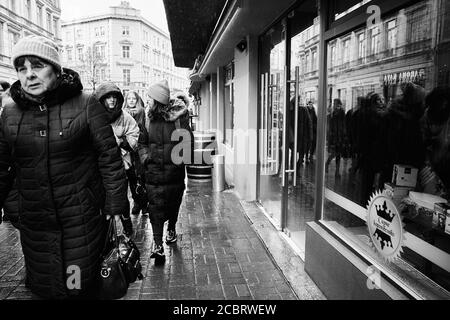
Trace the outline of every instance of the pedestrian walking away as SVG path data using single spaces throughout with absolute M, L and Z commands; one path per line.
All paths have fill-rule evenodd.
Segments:
M 61 60 L 57 44 L 43 37 L 29 36 L 20 40 L 12 49 L 11 60 L 19 78 L 10 88 L 11 99 L 5 106 L 0 119 L 0 207 L 4 204 L 15 180 L 17 216 L 13 217 L 19 230 L 26 271 L 25 285 L 35 294 L 44 298 L 52 299 L 96 297 L 100 272 L 100 259 L 107 231 L 107 218 L 119 219 L 127 207 L 127 188 L 125 172 L 120 153 L 105 109 L 92 94 L 85 93 L 78 74 L 72 70 L 61 67 Z M 79 270 L 79 286 L 71 286 L 66 279 L 75 270 Z
M 148 92 L 148 110 L 139 140 L 139 154 L 141 162 L 144 166 L 146 187 L 148 195 L 150 219 L 153 231 L 153 242 L 151 258 L 164 259 L 163 236 L 164 223 L 168 220 L 168 228 L 166 238 L 166 243 L 173 243 L 177 241 L 176 223 L 185 188 L 185 166 L 193 157 L 193 144 L 194 140 L 192 131 L 189 125 L 189 117 L 187 105 L 182 99 L 176 98 L 170 100 L 170 91 L 166 79 L 149 86 Z M 171 139 L 175 130 L 182 130 L 181 139 Z M 175 147 L 182 143 L 181 153 L 174 152 L 179 158 L 172 154 Z

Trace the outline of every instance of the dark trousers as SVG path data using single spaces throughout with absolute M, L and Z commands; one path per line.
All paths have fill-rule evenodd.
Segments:
M 150 211 L 150 218 L 153 232 L 153 236 L 154 242 L 158 245 L 162 244 L 163 240 L 164 224 L 166 220 L 159 215 L 157 214 L 152 214 Z M 168 230 L 175 230 L 175 228 L 178 218 L 178 209 L 176 210 L 171 210 L 167 213 L 166 217 L 168 218 Z
M 134 203 L 134 206 L 139 206 L 139 208 L 143 209 L 147 206 L 146 194 L 140 195 L 137 193 L 137 189 L 138 181 L 141 186 L 145 187 L 145 182 L 142 178 L 137 176 L 136 173 L 134 166 L 133 166 L 126 170 L 126 173 L 131 192 Z

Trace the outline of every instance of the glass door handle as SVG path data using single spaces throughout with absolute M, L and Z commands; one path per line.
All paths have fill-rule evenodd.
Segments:
M 286 81 L 286 84 L 294 83 L 295 85 L 294 106 L 295 104 L 294 127 L 294 137 L 293 135 L 294 143 L 294 148 L 292 153 L 293 161 L 293 168 L 291 168 L 291 163 L 289 163 L 289 168 L 286 170 L 284 170 L 283 177 L 283 187 L 285 183 L 285 173 L 289 174 L 292 173 L 294 174 L 293 181 L 294 188 L 297 184 L 297 151 L 298 143 L 297 139 L 298 131 L 298 123 L 299 93 L 299 66 L 295 66 L 295 80 L 288 80 L 287 72 L 287 67 L 284 68 L 286 73 L 285 77 Z M 284 133 L 286 132 L 286 112 L 284 112 L 284 116 L 283 127 Z M 284 134 L 283 144 L 283 150 L 285 150 L 287 134 Z M 285 105 L 285 110 L 288 103 L 290 104 L 289 100 Z M 288 88 L 285 89 L 288 90 Z
M 286 183 L 286 151 L 287 153 L 286 146 L 287 132 L 286 127 L 287 127 L 286 123 L 287 117 L 287 107 L 289 103 L 289 93 L 288 95 L 289 86 L 288 88 L 289 82 L 288 75 L 287 71 L 288 69 L 286 65 L 284 68 L 284 104 L 283 109 L 284 107 L 283 114 L 283 126 L 282 153 L 282 187 L 284 187 Z
M 260 157 L 262 173 L 265 174 L 264 169 L 265 167 L 264 162 L 265 164 L 264 135 L 264 124 L 265 104 L 265 90 L 266 86 L 265 81 L 265 75 L 261 73 L 261 106 L 262 106 L 261 110 L 261 114 L 260 121 L 261 119 L 260 126 Z

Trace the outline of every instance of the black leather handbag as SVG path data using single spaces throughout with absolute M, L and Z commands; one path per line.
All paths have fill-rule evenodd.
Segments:
M 100 283 L 99 298 L 105 300 L 118 299 L 124 296 L 127 292 L 129 284 L 125 273 L 126 263 L 121 257 L 119 245 L 119 239 L 117 235 L 117 229 L 114 217 L 111 217 L 109 225 L 100 268 Z
M 140 252 L 137 247 L 135 243 L 129 238 L 122 234 L 118 237 L 119 241 L 119 250 L 121 259 L 124 263 L 124 268 L 123 270 L 125 274 L 126 279 L 128 283 L 134 283 L 137 279 L 142 280 L 143 276 L 141 272 L 142 268 L 140 261 Z

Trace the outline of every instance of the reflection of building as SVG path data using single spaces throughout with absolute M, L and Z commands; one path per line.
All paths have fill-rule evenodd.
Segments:
M 64 21 L 62 25 L 62 32 L 64 51 L 63 57 L 65 65 L 78 71 L 86 88 L 91 89 L 95 83 L 109 80 L 114 82 L 125 91 L 131 89 L 136 90 L 142 95 L 149 83 L 162 79 L 167 79 L 171 88 L 186 91 L 188 85 L 186 69 L 181 69 L 174 66 L 172 57 L 169 37 L 167 33 L 161 30 L 143 18 L 138 10 L 129 6 L 128 2 L 122 1 L 121 5 L 110 7 L 110 13 L 98 16 L 83 18 L 71 21 Z
M 34 0 L 19 1 L 15 0 L 2 0 L 0 3 L 0 79 L 5 80 L 11 83 L 17 79 L 17 75 L 11 64 L 10 57 L 12 46 L 22 37 L 29 35 L 37 35 L 46 37 L 56 41 L 59 45 L 61 42 L 61 34 L 60 17 L 61 13 L 59 0 L 55 0 L 51 1 L 47 0 L 38 1 Z
M 355 105 L 356 97 L 375 91 L 389 99 L 401 95 L 401 83 L 414 82 L 423 86 L 428 92 L 438 85 L 450 85 L 448 68 L 450 58 L 448 30 L 450 26 L 448 0 L 400 0 L 396 1 L 372 0 L 329 1 L 259 0 L 236 1 L 212 0 L 195 2 L 164 0 L 169 23 L 176 66 L 193 68 L 190 91 L 195 97 L 199 116 L 198 130 L 216 131 L 219 152 L 225 156 L 226 181 L 242 199 L 258 202 L 264 209 L 262 213 L 297 247 L 307 272 L 329 299 L 450 299 L 450 259 L 448 234 L 434 233 L 413 221 L 405 221 L 404 253 L 393 263 L 385 263 L 370 246 L 366 202 L 357 200 L 365 177 L 357 178 L 349 174 L 349 165 L 339 172 L 336 160 L 331 162 L 329 173 L 324 169 L 328 153 L 334 154 L 328 142 L 334 135 L 327 120 L 328 105 L 332 99 L 340 98 L 348 110 Z M 308 163 L 303 155 L 307 134 L 301 113 L 307 100 L 313 100 L 317 107 L 317 152 L 313 161 Z M 381 10 L 381 25 L 371 25 L 369 5 Z M 175 23 L 185 12 L 190 12 L 188 19 L 196 22 L 195 27 L 188 22 L 182 27 Z M 332 129 L 348 134 L 342 121 Z M 298 107 L 291 98 L 297 90 L 301 98 Z M 379 132 L 371 132 L 367 146 L 378 148 L 371 138 Z M 234 66 L 233 78 L 226 77 L 229 64 Z M 231 128 L 232 140 L 223 133 Z M 194 33 L 200 26 L 206 33 Z M 228 90 L 231 82 L 235 90 Z M 299 77 L 294 77 L 298 67 Z M 365 130 L 364 123 L 357 122 Z
M 438 1 L 423 1 L 417 4 L 401 10 L 394 15 L 390 14 L 382 19 L 380 24 L 369 27 L 365 26 L 337 38 L 329 43 L 330 58 L 328 62 L 329 69 L 328 80 L 331 89 L 330 102 L 335 98 L 340 98 L 347 109 L 354 107 L 359 96 L 363 96 L 372 91 L 383 94 L 387 102 L 395 96 L 399 85 L 409 81 L 417 83 L 429 90 L 435 86 L 434 61 L 433 53 L 436 48 L 436 38 L 438 34 Z M 380 63 L 383 67 L 381 72 Z

